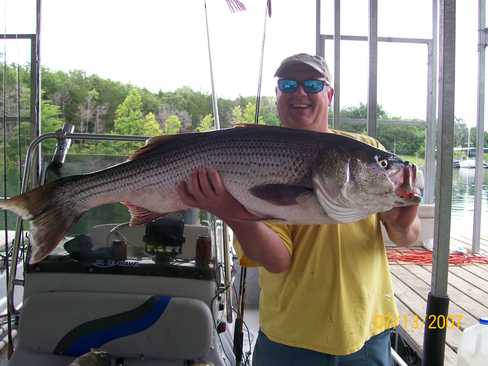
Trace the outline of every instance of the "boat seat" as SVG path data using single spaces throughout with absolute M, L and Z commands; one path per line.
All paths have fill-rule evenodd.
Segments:
M 69 361 L 95 348 L 102 349 L 114 356 L 123 358 L 126 365 L 182 365 L 184 360 L 203 359 L 210 352 L 213 330 L 212 315 L 208 306 L 201 300 L 181 297 L 155 296 L 111 293 L 74 292 L 39 293 L 25 299 L 20 319 L 18 345 L 8 366 L 42 365 L 69 365 Z

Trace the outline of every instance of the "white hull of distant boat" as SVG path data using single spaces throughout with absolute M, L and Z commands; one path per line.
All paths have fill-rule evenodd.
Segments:
M 467 160 L 463 160 L 459 161 L 459 167 L 462 168 L 467 168 L 472 169 L 476 168 L 476 160 L 474 159 L 465 159 Z M 483 166 L 484 168 L 488 168 L 488 162 L 483 162 Z

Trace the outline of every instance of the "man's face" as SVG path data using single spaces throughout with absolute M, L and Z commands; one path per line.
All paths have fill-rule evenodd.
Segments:
M 329 95 L 332 91 L 326 86 L 323 91 L 313 94 L 307 94 L 304 90 L 301 84 L 296 91 L 292 93 L 285 93 L 276 88 L 277 98 L 277 110 L 284 127 L 297 128 L 325 132 L 328 130 L 328 117 Z M 303 64 L 289 66 L 283 73 L 280 78 L 296 80 L 300 82 L 310 79 L 324 79 L 323 75 Z

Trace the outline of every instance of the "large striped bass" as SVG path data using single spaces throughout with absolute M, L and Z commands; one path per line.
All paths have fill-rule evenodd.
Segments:
M 420 200 L 421 179 L 416 179 L 416 168 L 395 155 L 354 139 L 334 133 L 323 133 L 278 127 L 249 125 L 244 127 L 200 133 L 192 133 L 157 137 L 152 139 L 125 162 L 94 173 L 65 177 L 8 200 L 0 200 L 0 208 L 9 210 L 32 222 L 32 249 L 30 263 L 39 262 L 52 251 L 82 214 L 91 208 L 110 203 L 123 202 L 131 213 L 131 225 L 147 223 L 170 212 L 187 209 L 176 192 L 177 185 L 183 181 L 189 182 L 192 170 L 202 168 L 214 168 L 219 172 L 228 191 L 248 210 L 264 220 L 273 219 L 289 223 L 350 223 L 364 218 L 373 213 L 386 211 L 394 207 L 417 204 Z

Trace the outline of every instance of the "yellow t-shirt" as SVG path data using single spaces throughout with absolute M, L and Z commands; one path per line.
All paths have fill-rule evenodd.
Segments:
M 389 328 L 397 325 L 398 314 L 393 293 L 390 274 L 379 222 L 377 215 L 371 215 L 365 219 L 351 224 L 305 225 L 267 223 L 280 237 L 292 255 L 292 263 L 290 269 L 282 274 L 270 273 L 260 266 L 260 325 L 263 332 L 273 341 L 288 345 L 335 355 L 346 355 L 359 350 L 369 338 Z M 367 136 L 332 131 L 356 138 L 377 147 L 381 147 L 377 141 Z M 241 257 L 241 265 L 254 265 L 247 257 Z

